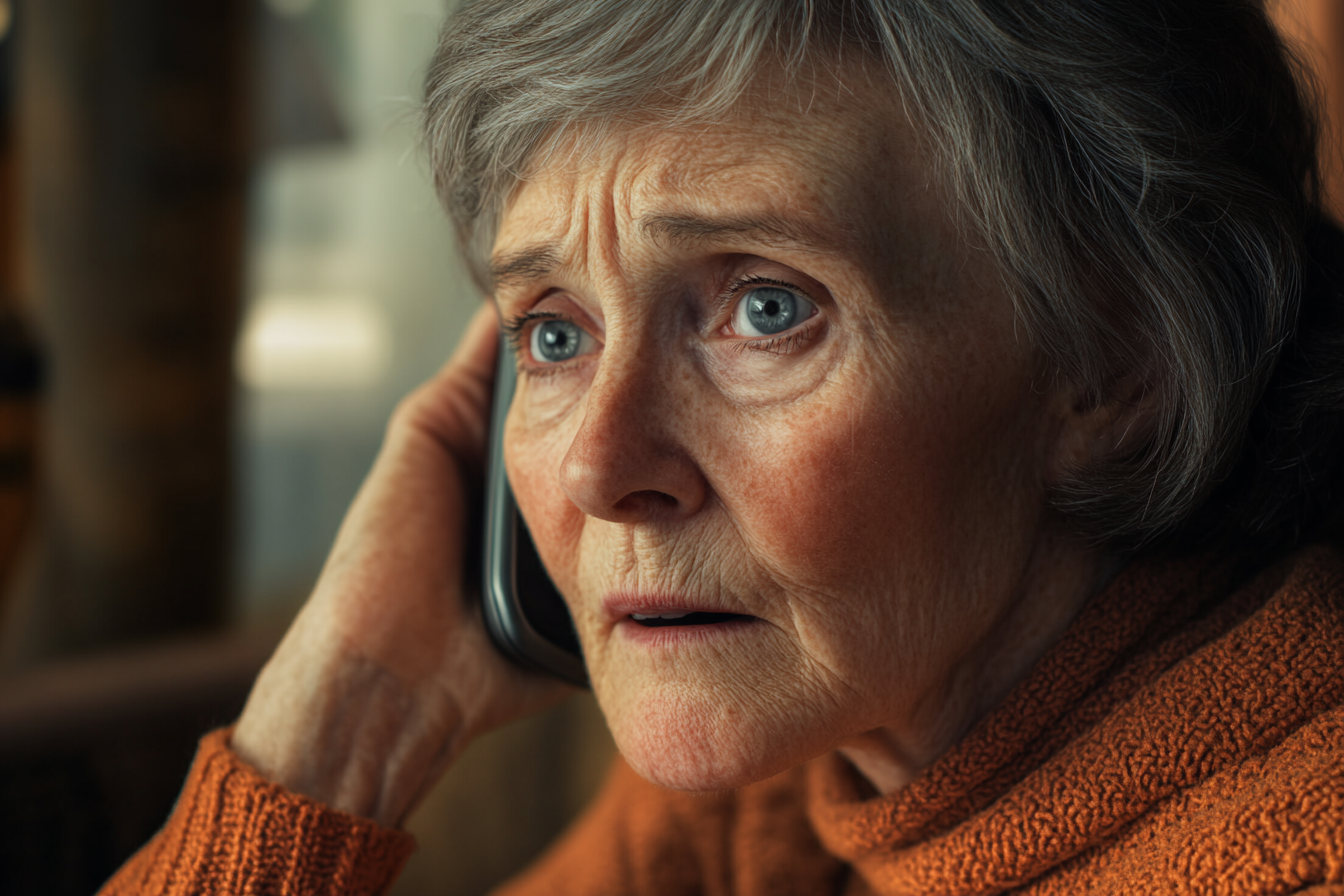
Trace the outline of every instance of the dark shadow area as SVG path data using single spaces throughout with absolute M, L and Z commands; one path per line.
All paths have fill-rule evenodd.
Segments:
M 90 894 L 158 830 L 174 804 L 200 735 L 237 717 L 250 684 L 272 644 L 223 638 L 187 641 L 146 650 L 124 651 L 59 664 L 18 676 L 0 688 L 0 890 L 6 894 Z

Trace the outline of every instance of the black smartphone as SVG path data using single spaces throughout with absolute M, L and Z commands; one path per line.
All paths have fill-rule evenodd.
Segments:
M 491 638 L 504 654 L 525 667 L 550 673 L 582 687 L 588 684 L 585 666 L 569 612 L 542 564 L 528 530 L 517 509 L 503 463 L 502 440 L 504 424 L 515 389 L 516 371 L 512 349 L 505 336 L 500 336 L 487 455 L 483 550 L 482 596 L 484 619 Z

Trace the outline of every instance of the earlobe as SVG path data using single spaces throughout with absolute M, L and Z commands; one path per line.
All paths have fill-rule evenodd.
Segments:
M 1151 435 L 1157 396 L 1147 375 L 1135 372 L 1113 381 L 1104 395 L 1099 396 L 1091 390 L 1070 384 L 1062 388 L 1060 397 L 1063 408 L 1048 471 L 1051 484 L 1056 483 L 1113 458 L 1139 450 Z

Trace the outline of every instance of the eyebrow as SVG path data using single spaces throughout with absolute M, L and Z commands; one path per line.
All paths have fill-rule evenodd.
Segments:
M 772 247 L 802 247 L 817 248 L 831 243 L 820 230 L 801 222 L 772 215 L 714 218 L 681 214 L 647 214 L 639 219 L 637 226 L 655 239 L 681 245 L 690 245 L 732 238 L 743 238 Z M 491 262 L 490 272 L 494 288 L 520 286 L 546 277 L 561 266 L 561 254 L 558 242 L 545 242 L 496 256 Z
M 528 283 L 545 277 L 560 266 L 560 255 L 557 243 L 545 243 L 524 248 L 518 251 L 497 256 L 491 260 L 490 271 L 492 285 L 495 289 Z

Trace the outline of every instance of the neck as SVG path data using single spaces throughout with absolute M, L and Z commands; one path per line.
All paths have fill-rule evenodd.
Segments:
M 1061 637 L 1085 605 L 1109 585 L 1123 565 L 1124 557 L 1110 552 L 1086 548 L 1062 540 L 1051 547 L 1037 552 L 1024 575 L 1018 598 L 990 628 L 984 638 L 970 645 L 947 677 L 945 684 L 925 701 L 913 724 L 879 727 L 847 739 L 837 748 L 880 795 L 901 789 L 967 734 L 1002 701 Z

